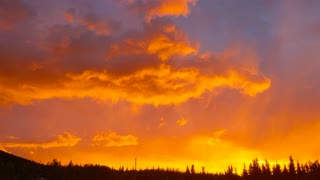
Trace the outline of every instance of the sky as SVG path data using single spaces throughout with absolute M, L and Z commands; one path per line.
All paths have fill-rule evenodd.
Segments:
M 203 167 L 210 172 L 224 171 L 232 163 L 240 172 L 244 163 L 248 164 L 256 157 L 262 160 L 267 159 L 271 162 L 287 162 L 289 155 L 302 162 L 320 157 L 320 71 L 320 0 L 158 0 L 0 0 L 0 149 L 44 164 L 56 158 L 64 164 L 71 160 L 79 164 L 102 164 L 117 168 L 121 166 L 132 168 L 136 157 L 138 168 L 167 167 L 183 171 L 193 163 L 198 171 Z

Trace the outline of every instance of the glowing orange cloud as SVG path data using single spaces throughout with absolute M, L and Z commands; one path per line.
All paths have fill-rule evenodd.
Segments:
M 180 118 L 182 119 L 177 120 L 176 124 L 179 126 L 184 126 L 189 122 L 184 118 Z
M 100 80 L 105 82 L 115 89 L 119 89 L 111 94 L 115 95 L 119 92 L 118 96 L 112 98 L 121 99 L 121 96 L 131 102 L 139 103 L 158 104 L 174 104 L 183 102 L 193 97 L 198 97 L 208 90 L 212 90 L 216 88 L 226 86 L 235 89 L 240 89 L 245 94 L 251 95 L 253 96 L 266 90 L 270 85 L 270 80 L 262 76 L 260 81 L 254 82 L 241 75 L 236 72 L 231 72 L 224 76 L 208 76 L 202 75 L 196 68 L 186 68 L 178 70 L 174 69 L 168 65 L 160 65 L 159 67 L 146 69 L 139 71 L 134 74 L 124 76 L 116 78 L 107 73 L 99 73 L 87 71 L 80 75 L 70 75 L 74 82 L 69 85 L 72 87 L 80 86 L 89 87 L 93 85 L 92 82 L 96 80 Z M 101 94 L 98 96 L 108 98 L 102 94 Z M 109 88 L 102 88 L 110 92 Z M 99 93 L 98 87 L 96 93 Z
M 132 74 L 118 76 L 114 74 L 104 71 L 100 72 L 94 71 L 85 71 L 81 74 L 67 73 L 61 84 L 54 84 L 50 86 L 43 86 L 35 84 L 26 84 L 16 87 L 2 87 L 0 91 L 2 103 L 9 102 L 21 103 L 23 104 L 31 102 L 33 100 L 38 100 L 56 98 L 82 98 L 89 97 L 101 100 L 110 100 L 115 102 L 119 100 L 125 100 L 133 103 L 142 104 L 164 105 L 167 104 L 178 104 L 186 101 L 191 98 L 195 98 L 199 97 L 204 93 L 222 87 L 228 87 L 232 89 L 238 89 L 243 93 L 252 96 L 262 92 L 269 88 L 271 80 L 263 76 L 257 77 L 253 79 L 236 71 L 231 71 L 223 75 L 212 75 L 212 76 L 201 74 L 197 68 L 188 68 L 176 69 L 168 65 L 163 64 L 157 67 L 148 68 L 137 71 Z
M 109 132 L 111 133 L 101 133 L 94 136 L 92 140 L 95 143 L 92 145 L 96 146 L 103 145 L 101 146 L 111 147 L 130 146 L 139 144 L 138 143 L 138 138 L 130 134 L 121 136 L 114 132 Z
M 165 118 L 161 117 L 160 119 L 160 123 L 159 123 L 158 127 L 161 128 L 167 125 L 167 120 L 166 122 Z
M 106 55 L 107 59 L 110 59 L 122 55 L 145 55 L 145 54 L 156 55 L 160 60 L 165 61 L 171 58 L 176 55 L 185 56 L 191 54 L 197 54 L 198 50 L 198 45 L 192 45 L 189 40 L 185 33 L 174 25 L 170 23 L 166 24 L 162 24 L 158 22 L 152 22 L 156 25 L 161 27 L 158 29 L 150 29 L 147 25 L 145 34 L 143 34 L 143 37 L 135 38 L 130 37 L 122 39 L 120 42 L 113 44 L 109 50 Z M 156 24 L 159 23 L 160 25 Z
M 9 148 L 40 148 L 45 149 L 57 147 L 67 147 L 74 146 L 82 139 L 67 132 L 64 132 L 64 134 L 58 135 L 56 139 L 52 141 L 45 142 L 39 143 L 18 142 L 10 142 L 0 143 L 0 147 Z
M 195 5 L 197 0 L 161 0 L 161 1 L 157 6 L 150 8 L 147 12 L 147 22 L 150 22 L 151 19 L 158 16 L 158 17 L 169 16 L 186 16 L 188 15 L 190 11 L 189 8 L 189 4 L 193 5 L 194 6 Z
M 1 144 L 0 146 L 0 150 L 6 152 L 8 152 Z
M 193 47 L 192 47 L 184 42 L 174 42 L 167 37 L 165 36 L 158 36 L 150 41 L 147 46 L 147 49 L 148 53 L 153 54 L 157 54 L 160 59 L 164 61 L 176 54 L 183 55 L 187 55 L 191 53 L 195 53 L 198 51 Z

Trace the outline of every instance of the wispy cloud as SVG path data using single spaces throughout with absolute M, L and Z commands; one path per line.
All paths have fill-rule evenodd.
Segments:
M 110 132 L 108 133 L 101 133 L 94 136 L 92 140 L 93 142 L 92 146 L 96 146 L 115 147 L 138 145 L 138 138 L 135 136 L 130 134 L 126 135 L 120 135 L 114 132 Z
M 221 129 L 214 132 L 210 135 L 195 136 L 193 140 L 193 143 L 201 145 L 214 146 L 220 146 L 230 145 L 229 142 L 222 139 L 222 134 L 223 136 L 226 130 L 225 129 Z
M 165 118 L 163 117 L 161 117 L 160 120 L 158 127 L 161 128 L 167 125 L 168 124 Z
M 211 136 L 209 142 L 208 140 L 208 145 L 214 146 L 220 143 L 221 141 L 221 137 L 225 132 L 227 130 L 223 129 L 222 129 L 215 131 L 213 134 L 213 136 Z
M 173 16 L 187 16 L 190 12 L 190 6 L 194 6 L 196 4 L 197 0 L 155 0 L 147 1 L 133 0 L 130 0 L 126 1 L 131 7 L 140 12 L 141 12 L 146 15 L 146 21 L 149 22 L 154 18 L 156 17 Z
M 119 28 L 119 24 L 116 22 L 108 18 L 104 17 L 103 18 L 93 13 L 86 14 L 85 16 L 77 15 L 75 9 L 71 8 L 66 11 L 64 15 L 67 22 L 76 24 L 81 25 L 90 31 L 91 31 L 99 35 L 109 36 L 111 33 Z
M 187 125 L 188 121 L 184 118 L 180 118 L 182 119 L 178 119 L 176 122 L 177 125 L 179 126 L 183 126 Z
M 1 144 L 0 146 L 0 150 L 6 152 L 8 152 Z
M 71 8 L 67 10 L 64 15 L 65 15 L 65 19 L 69 22 L 71 23 L 74 22 L 75 18 L 75 9 Z
M 116 23 L 108 19 L 104 19 L 104 20 L 98 18 L 98 16 L 94 14 L 90 14 L 86 16 L 81 20 L 82 25 L 84 25 L 88 30 L 93 31 L 97 34 L 100 35 L 110 35 L 112 31 L 114 31 L 116 24 Z
M 31 142 L 33 143 L 25 142 L 2 142 L 0 143 L 0 147 L 7 148 L 40 148 L 45 149 L 57 147 L 71 147 L 76 145 L 81 139 L 81 138 L 75 136 L 70 133 L 66 132 L 65 132 L 62 134 L 57 136 L 55 140 L 51 141 L 37 143 Z
M 138 33 L 134 36 L 130 35 L 125 36 L 117 42 L 113 43 L 108 51 L 107 50 L 106 57 L 107 59 L 111 59 L 116 58 L 120 56 L 125 57 L 131 55 L 137 56 L 137 55 L 154 55 L 158 57 L 161 61 L 166 61 L 177 55 L 182 56 L 182 57 L 191 54 L 197 54 L 198 48 L 196 43 L 192 44 L 189 40 L 188 36 L 179 28 L 170 21 L 166 20 L 154 20 L 149 24 L 145 24 L 144 31 Z M 152 56 L 150 56 L 151 60 Z
M 147 13 L 147 21 L 149 21 L 154 17 L 173 16 L 187 16 L 190 12 L 189 8 L 189 4 L 194 5 L 195 5 L 197 0 L 161 0 L 159 4 L 156 6 L 149 9 Z

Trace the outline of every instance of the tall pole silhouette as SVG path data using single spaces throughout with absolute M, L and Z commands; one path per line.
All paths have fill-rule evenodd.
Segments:
M 135 171 L 137 167 L 137 158 L 135 158 Z
M 138 179 L 137 178 L 137 169 L 136 171 L 137 167 L 137 158 L 135 156 L 135 162 L 134 175 L 134 180 Z

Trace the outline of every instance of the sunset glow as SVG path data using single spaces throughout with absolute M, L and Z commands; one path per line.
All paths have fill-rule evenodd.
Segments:
M 223 172 L 231 163 L 239 172 L 256 157 L 263 163 L 267 158 L 271 165 L 277 163 L 287 163 L 290 155 L 300 162 L 316 159 L 320 157 L 320 52 L 320 1 L 280 0 L 116 0 L 45 1 L 24 0 L 1 0 L 0 8 L 0 150 L 44 163 L 57 159 L 66 164 L 71 160 L 77 164 L 102 164 L 116 168 L 123 167 L 134 168 L 135 158 L 139 169 L 168 168 L 184 171 L 193 164 L 199 173 L 203 166 L 207 172 Z

